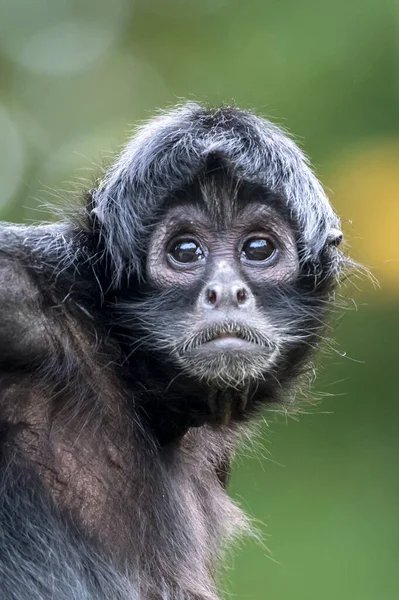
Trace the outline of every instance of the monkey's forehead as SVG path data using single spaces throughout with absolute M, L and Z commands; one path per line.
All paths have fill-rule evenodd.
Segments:
M 211 225 L 215 230 L 220 229 L 224 229 L 236 221 L 244 223 L 251 223 L 259 221 L 259 225 L 265 221 L 275 226 L 289 226 L 290 222 L 273 205 L 265 203 L 255 202 L 229 210 L 231 206 L 223 200 L 219 202 L 218 211 L 212 207 L 208 207 L 207 203 L 191 203 L 189 199 L 187 202 L 179 202 L 168 207 L 162 216 L 162 221 L 168 224 L 197 222 L 205 227 Z
M 206 169 L 192 184 L 185 187 L 166 199 L 161 206 L 164 221 L 174 222 L 184 220 L 192 219 L 217 229 L 225 229 L 237 224 L 238 220 L 243 223 L 253 222 L 259 219 L 270 224 L 282 227 L 284 223 L 292 225 L 292 220 L 285 199 L 272 193 L 263 186 L 249 185 L 245 182 L 237 180 L 229 173 L 224 170 L 217 171 Z

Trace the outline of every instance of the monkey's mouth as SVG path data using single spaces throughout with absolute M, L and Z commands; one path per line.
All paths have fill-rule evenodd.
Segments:
M 207 352 L 216 351 L 235 352 L 244 351 L 259 351 L 261 347 L 271 349 L 273 345 L 270 340 L 248 326 L 236 323 L 224 323 L 211 326 L 200 331 L 195 334 L 182 346 L 182 353 L 193 351 Z
M 217 324 L 212 323 L 202 329 L 192 332 L 177 348 L 177 361 L 184 371 L 193 377 L 222 388 L 231 387 L 237 388 L 251 381 L 255 381 L 264 378 L 264 374 L 268 367 L 272 366 L 279 352 L 278 339 L 271 328 L 265 334 L 256 327 L 234 322 L 223 322 Z
M 198 350 L 202 349 L 205 351 L 213 350 L 227 351 L 251 350 L 255 350 L 254 343 L 234 335 L 229 334 L 219 336 L 197 347 Z

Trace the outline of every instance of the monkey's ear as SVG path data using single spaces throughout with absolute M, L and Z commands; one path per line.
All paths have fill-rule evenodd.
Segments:
M 330 246 L 339 246 L 342 241 L 343 237 L 343 233 L 338 229 L 336 228 L 332 228 L 329 232 L 327 236 L 327 244 Z

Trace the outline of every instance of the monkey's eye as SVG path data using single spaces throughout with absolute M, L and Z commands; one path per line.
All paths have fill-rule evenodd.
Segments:
M 265 262 L 269 260 L 274 257 L 277 251 L 273 243 L 269 239 L 265 238 L 255 238 L 255 237 L 247 240 L 244 244 L 241 253 L 241 257 L 248 261 Z
M 172 260 L 176 262 L 185 264 L 197 262 L 203 260 L 205 256 L 203 251 L 201 247 L 197 241 L 193 239 L 185 239 L 172 243 L 168 255 Z

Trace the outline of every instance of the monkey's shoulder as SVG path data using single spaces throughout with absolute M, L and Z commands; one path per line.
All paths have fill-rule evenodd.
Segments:
M 31 227 L 5 224 L 0 227 L 0 361 L 29 361 L 48 349 L 51 344 L 52 335 L 50 318 L 55 287 L 51 275 L 54 270 L 51 264 L 51 245 L 59 232 L 52 226 Z M 41 249 L 50 248 L 47 253 Z
M 44 253 L 37 253 L 38 240 L 43 240 L 45 236 L 49 238 L 51 229 L 43 227 L 30 227 L 21 225 L 5 224 L 0 224 L 0 301 L 3 311 L 7 306 L 10 312 L 22 305 L 26 307 L 33 302 L 37 302 L 40 295 L 39 288 L 35 275 L 43 270 L 46 260 Z
M 17 357 L 28 354 L 36 354 L 43 345 L 45 334 L 44 320 L 40 305 L 40 293 L 21 262 L 4 255 L 0 252 L 0 359 Z
M 96 306 L 99 294 L 98 284 L 94 278 L 84 244 L 84 232 L 66 223 L 57 223 L 48 225 L 31 226 L 13 225 L 0 225 L 0 368 L 6 365 L 44 365 L 55 360 L 75 363 L 78 357 L 88 359 L 93 347 L 101 342 L 103 329 L 101 308 Z M 104 338 L 108 334 L 105 327 Z

